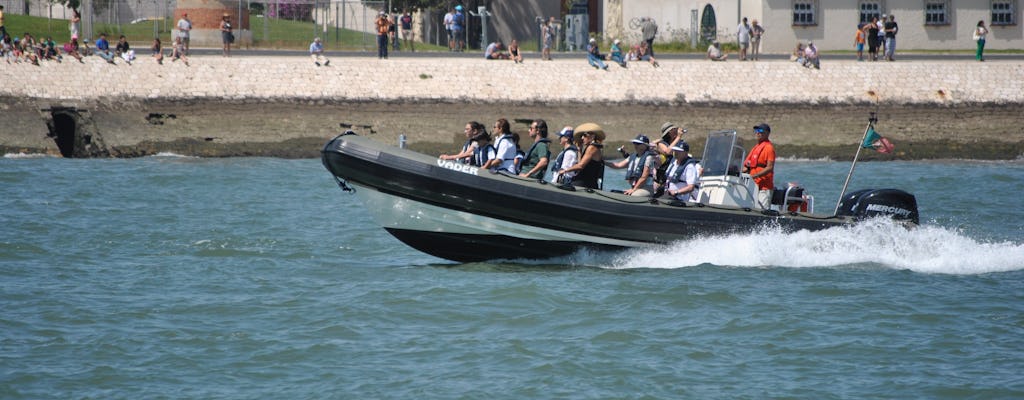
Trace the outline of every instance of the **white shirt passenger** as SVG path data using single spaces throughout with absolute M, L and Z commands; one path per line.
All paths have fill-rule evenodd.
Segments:
M 513 174 L 515 173 L 515 167 L 514 162 L 516 155 L 516 147 L 511 134 L 507 134 L 502 136 L 498 139 L 496 155 L 497 158 L 501 159 L 501 163 L 498 168 L 499 170 L 503 170 Z

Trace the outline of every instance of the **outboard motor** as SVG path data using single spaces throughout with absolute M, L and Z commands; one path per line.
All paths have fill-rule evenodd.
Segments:
M 894 189 L 864 189 L 846 194 L 839 204 L 837 215 L 848 216 L 859 218 L 868 218 L 880 215 L 890 216 L 893 220 L 908 221 L 919 225 L 919 215 L 915 196 L 902 190 Z

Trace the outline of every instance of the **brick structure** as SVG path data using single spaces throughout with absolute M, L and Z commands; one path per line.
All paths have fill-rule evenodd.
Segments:
M 245 8 L 239 9 L 237 2 L 227 1 L 179 0 L 173 14 L 173 25 L 186 13 L 188 14 L 193 26 L 190 36 L 192 47 L 222 47 L 222 39 L 220 28 L 221 17 L 225 14 L 229 15 L 235 37 L 236 37 L 235 46 L 247 46 L 252 44 L 252 34 L 250 28 L 249 14 Z M 177 35 L 177 28 L 172 31 Z

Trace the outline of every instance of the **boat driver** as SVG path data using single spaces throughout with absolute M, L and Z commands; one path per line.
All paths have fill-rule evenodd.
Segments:
M 769 138 L 771 131 L 771 127 L 763 122 L 753 128 L 754 134 L 758 142 L 752 149 L 744 162 L 743 172 L 749 174 L 756 184 L 758 188 L 757 202 L 762 209 L 770 209 L 772 194 L 774 187 L 773 178 L 776 155 L 774 147 Z

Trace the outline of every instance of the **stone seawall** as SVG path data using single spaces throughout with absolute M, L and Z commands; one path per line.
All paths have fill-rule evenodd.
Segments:
M 747 129 L 757 122 L 769 122 L 775 129 L 774 140 L 802 156 L 834 156 L 848 153 L 849 144 L 858 142 L 868 111 L 879 111 L 881 129 L 900 144 L 898 158 L 943 158 L 942 142 L 956 143 L 961 158 L 1016 158 L 1024 151 L 1024 62 L 923 61 L 888 63 L 826 62 L 821 70 L 807 69 L 786 61 L 751 63 L 666 60 L 658 69 L 647 63 L 632 63 L 627 70 L 611 64 L 608 71 L 591 69 L 583 59 L 520 63 L 458 58 L 335 58 L 329 67 L 315 67 L 307 57 L 206 57 L 193 57 L 190 66 L 166 60 L 163 66 L 144 56 L 133 65 L 109 65 L 93 56 L 79 62 L 0 65 L 0 151 L 58 153 L 55 141 L 69 120 L 87 136 L 100 138 L 114 156 L 142 155 L 166 150 L 203 155 L 255 155 L 316 156 L 318 145 L 339 131 L 339 122 L 371 126 L 381 140 L 391 141 L 401 132 L 416 146 L 432 152 L 456 143 L 467 120 L 489 122 L 502 117 L 517 121 L 512 128 L 525 133 L 525 120 L 540 117 L 548 120 L 553 128 L 593 121 L 603 124 L 612 142 L 624 141 L 638 133 L 652 134 L 667 119 L 688 126 L 697 141 L 709 129 Z M 74 119 L 60 117 L 61 110 L 71 110 Z
M 92 56 L 86 62 L 45 63 L 40 67 L 23 64 L 0 66 L 0 81 L 21 83 L 0 86 L 0 97 L 66 101 L 102 99 L 233 99 L 238 100 L 317 99 L 357 101 L 434 100 L 503 103 L 567 103 L 586 102 L 669 104 L 729 103 L 752 104 L 778 103 L 825 104 L 953 105 L 967 103 L 1024 104 L 1024 62 L 994 62 L 984 63 L 957 61 L 881 62 L 825 61 L 822 70 L 805 69 L 791 62 L 753 62 L 663 61 L 658 69 L 647 63 L 632 63 L 627 70 L 612 64 L 607 71 L 590 68 L 583 59 L 562 59 L 550 62 L 530 61 L 523 64 L 460 58 L 417 58 L 382 60 L 364 57 L 333 60 L 331 66 L 317 68 L 305 57 L 194 57 L 190 66 L 168 60 L 161 66 L 144 56 L 133 65 L 111 66 Z

